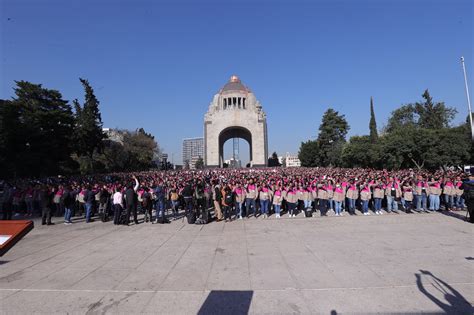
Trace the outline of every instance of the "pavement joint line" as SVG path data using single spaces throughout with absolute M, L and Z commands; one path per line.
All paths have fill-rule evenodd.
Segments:
M 84 289 L 26 289 L 4 288 L 0 288 L 0 292 L 7 292 L 11 291 L 24 292 L 51 292 L 90 293 L 161 293 L 190 292 L 209 292 L 214 291 L 217 289 L 191 290 L 126 290 Z M 377 286 L 355 287 L 322 288 L 297 288 L 275 289 L 253 289 L 254 292 L 277 292 L 300 291 L 328 291 L 353 290 L 351 291 L 364 290 L 396 289 L 405 288 L 418 288 L 417 283 L 412 285 Z M 461 285 L 474 285 L 474 282 L 454 282 L 447 284 L 456 286 Z M 433 283 L 430 283 L 431 286 L 435 287 Z
M 182 258 L 201 233 L 203 229 L 203 225 L 201 225 L 199 230 L 197 234 L 191 241 L 186 248 L 173 265 L 163 279 L 159 287 L 162 287 L 165 282 L 171 273 L 172 271 L 181 260 Z M 153 297 L 143 304 L 141 310 L 146 310 L 147 308 L 150 304 L 153 299 Z M 153 291 L 148 291 L 149 293 L 158 292 L 178 292 L 187 291 L 185 290 L 178 290 L 174 291 L 168 290 L 169 291 L 163 290 L 164 291 L 155 290 Z M 123 293 L 138 293 L 141 291 L 135 291 L 131 290 L 133 291 L 123 291 Z M 187 223 L 181 222 L 182 226 L 177 232 L 181 231 Z M 147 291 L 146 291 L 142 293 L 147 293 Z M 202 292 L 200 291 L 194 291 L 197 292 Z
M 17 259 L 21 259 L 38 253 L 56 246 L 60 246 L 63 244 L 61 243 L 55 243 L 51 241 L 53 239 L 49 239 L 49 246 L 42 247 L 34 251 L 29 252 L 26 254 L 22 256 L 15 258 Z M 70 233 L 67 235 L 71 238 L 71 233 L 74 233 L 79 232 L 77 233 L 78 235 L 77 236 L 83 235 L 85 233 L 79 233 L 82 232 L 82 229 L 76 230 L 78 229 L 71 231 L 66 230 L 62 231 L 64 233 L 55 233 L 54 232 L 53 237 L 58 236 L 58 235 L 63 236 L 68 233 Z M 98 237 L 104 236 L 109 233 L 113 232 L 114 230 L 105 233 L 100 235 L 95 238 L 93 238 L 89 241 L 91 241 L 95 240 Z M 81 244 L 75 246 L 75 247 L 83 245 L 83 243 L 79 243 Z M 70 250 L 68 249 L 63 252 Z M 75 235 L 72 236 L 73 237 L 75 237 Z
M 89 242 L 92 242 L 97 239 L 104 236 L 109 234 L 115 231 L 116 230 L 111 230 L 111 231 L 101 234 L 85 242 L 81 242 L 78 244 L 72 247 L 68 247 L 68 248 L 52 256 L 34 263 L 23 269 L 28 269 L 52 259 L 69 251 L 77 248 L 78 247 L 83 246 Z M 28 254 L 17 259 L 21 259 L 30 255 L 31 254 Z M 50 247 L 56 246 L 59 244 L 55 244 Z M 11 273 L 14 274 L 20 271 L 15 271 L 17 272 Z M 103 247 L 106 246 L 105 244 Z M 63 269 L 62 267 L 60 270 Z
M 214 251 L 214 256 L 212 260 L 208 274 L 205 282 L 204 287 L 207 288 L 207 285 L 211 276 L 212 270 L 215 263 L 215 261 L 217 254 L 217 250 L 223 237 L 225 228 L 225 224 L 222 224 L 221 231 L 216 247 L 216 248 Z
M 70 285 L 74 285 L 81 281 L 87 277 L 94 272 L 101 268 L 105 265 L 111 260 L 116 258 L 116 256 L 106 261 L 108 262 L 105 263 L 105 264 L 91 271 L 85 275 L 85 276 Z M 30 284 L 30 286 L 31 286 L 45 279 L 55 272 L 52 272 L 44 277 Z M 113 232 L 118 230 L 119 229 L 114 229 L 109 232 L 97 237 L 98 238 L 104 235 L 106 235 Z M 59 269 L 55 271 L 57 272 L 65 269 L 69 266 L 67 265 L 62 268 L 59 268 Z M 105 247 L 107 247 L 107 245 L 105 245 L 101 247 L 95 252 L 98 252 L 100 248 Z M 141 241 L 138 241 L 138 242 L 133 245 L 135 245 Z M 70 248 L 69 250 L 76 248 L 74 247 L 75 248 Z M 96 239 L 95 237 L 92 241 Z M 120 256 L 120 255 L 121 254 L 117 255 Z M 56 256 L 51 257 L 52 258 Z
M 246 222 L 244 220 L 243 224 L 245 236 L 244 235 L 245 239 L 246 255 L 247 266 L 249 281 L 249 286 L 252 290 L 253 287 L 252 284 L 252 280 L 251 273 L 249 257 L 248 246 L 248 240 L 247 235 L 248 235 L 246 226 Z
M 163 279 L 161 284 L 159 285 L 161 286 L 163 285 L 171 273 L 171 272 L 181 260 L 182 258 L 191 246 L 194 243 L 201 233 L 204 225 L 201 225 L 199 230 L 198 232 L 188 245 L 183 252 L 176 261 L 170 269 Z M 183 223 L 183 227 L 184 225 L 186 223 Z M 146 307 L 148 305 L 147 303 Z M 145 306 L 144 310 L 146 308 Z

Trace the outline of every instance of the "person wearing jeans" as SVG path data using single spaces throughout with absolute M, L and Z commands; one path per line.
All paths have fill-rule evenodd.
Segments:
M 245 200 L 245 191 L 242 186 L 243 185 L 237 184 L 235 188 L 234 187 L 235 203 L 235 209 L 236 215 L 238 219 L 242 219 L 242 210 L 243 204 Z
M 257 217 L 256 207 L 257 189 L 255 185 L 251 179 L 246 187 L 246 197 L 245 201 L 246 209 L 246 214 L 248 218 L 252 212 L 255 218 Z M 252 209 L 252 210 L 249 209 L 253 208 Z
M 402 193 L 399 184 L 392 178 L 390 178 L 389 182 L 386 186 L 385 190 L 385 194 L 387 199 L 387 207 L 386 211 L 389 212 L 393 212 L 391 211 L 397 212 L 398 210 L 398 199 L 401 198 Z
M 74 204 L 74 199 L 73 194 L 70 187 L 66 187 L 63 192 L 61 196 L 60 202 L 62 209 L 63 207 L 65 212 L 64 214 L 64 218 L 65 224 L 72 224 L 71 218 L 72 216 L 72 208 Z
M 461 186 L 462 186 L 462 182 L 460 177 L 458 177 L 454 183 L 455 189 L 454 187 L 455 193 L 455 197 L 454 201 L 455 205 L 454 204 L 455 210 L 463 210 L 464 206 L 464 200 L 462 196 L 464 192 L 464 191 Z
M 286 194 L 286 200 L 288 208 L 289 217 L 296 217 L 295 211 L 296 207 L 297 197 L 297 193 L 296 189 L 293 185 L 289 187 Z
M 329 181 L 325 188 L 327 188 L 326 189 L 328 196 L 327 207 L 329 211 L 334 210 L 334 201 L 333 203 L 334 188 L 332 182 L 333 181 Z
M 263 214 L 264 218 L 268 217 L 268 214 L 269 202 L 272 195 L 272 191 L 269 189 L 267 185 L 265 185 L 259 190 L 260 208 L 261 214 Z
M 443 193 L 444 193 L 445 201 L 445 210 L 452 210 L 454 206 L 455 187 L 452 181 L 448 179 L 444 184 Z
M 370 187 L 368 183 L 366 183 L 362 185 L 361 188 L 360 196 L 362 204 L 362 211 L 364 215 L 370 215 L 369 211 L 368 210 L 368 205 L 369 201 L 371 198 L 371 192 Z
M 382 202 L 384 195 L 384 190 L 385 188 L 383 184 L 379 181 L 375 185 L 373 193 L 374 201 L 374 212 L 378 215 L 382 214 Z
M 221 193 L 222 193 L 223 198 L 222 199 L 222 203 L 224 212 L 224 216 L 225 222 L 231 221 L 231 210 L 232 206 L 234 203 L 234 198 L 233 193 L 229 185 L 227 183 L 224 188 Z
M 344 199 L 344 191 L 340 184 L 338 183 L 337 182 L 334 191 L 333 198 L 335 214 L 336 216 L 340 216 L 342 215 L 341 210 L 342 206 L 342 202 Z
M 439 182 L 433 178 L 432 178 L 430 182 L 428 183 L 429 185 L 429 199 L 430 203 L 429 208 L 432 211 L 438 211 L 440 207 L 440 202 L 441 186 Z
M 352 215 L 356 214 L 355 213 L 355 205 L 357 198 L 358 200 L 359 193 L 357 189 L 356 184 L 353 182 L 348 185 L 348 188 L 346 193 L 347 201 L 346 206 L 347 204 L 348 212 Z
M 274 193 L 273 202 L 274 209 L 276 217 L 276 218 L 280 218 L 281 205 L 282 199 L 282 192 L 280 188 L 280 186 L 277 186 Z

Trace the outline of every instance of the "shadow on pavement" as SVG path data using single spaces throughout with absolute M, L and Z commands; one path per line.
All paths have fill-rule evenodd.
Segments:
M 415 273 L 416 281 L 419 291 L 431 300 L 447 314 L 473 314 L 474 309 L 470 303 L 456 290 L 444 281 L 432 274 L 430 271 L 420 270 L 420 273 Z M 427 284 L 430 285 L 431 290 L 437 290 L 443 294 L 444 300 L 441 300 L 429 292 L 428 288 L 423 283 L 422 279 L 422 275 L 426 280 Z
M 249 311 L 250 305 L 253 295 L 253 291 L 216 291 L 212 290 L 209 294 L 197 314 L 199 315 L 216 314 L 247 314 Z
M 438 212 L 444 215 L 459 219 L 463 221 L 468 222 L 466 215 L 467 212 L 465 211 L 455 211 L 457 212 L 451 211 L 440 211 Z

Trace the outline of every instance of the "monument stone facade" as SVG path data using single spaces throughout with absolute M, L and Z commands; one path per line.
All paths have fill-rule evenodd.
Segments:
M 252 167 L 263 167 L 267 165 L 268 153 L 268 145 L 266 115 L 261 105 L 252 92 L 248 87 L 244 86 L 238 77 L 234 75 L 214 97 L 204 118 L 204 149 L 205 155 L 204 160 L 206 167 L 222 167 L 224 162 L 223 150 L 225 141 L 234 138 L 241 138 L 245 140 L 249 143 L 250 153 L 250 163 Z

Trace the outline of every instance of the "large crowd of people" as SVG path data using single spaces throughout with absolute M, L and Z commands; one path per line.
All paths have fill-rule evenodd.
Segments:
M 259 169 L 214 169 L 123 173 L 73 177 L 53 177 L 34 180 L 0 181 L 0 208 L 4 221 L 19 217 L 26 218 L 41 215 L 43 225 L 52 225 L 52 216 L 64 216 L 64 224 L 84 221 L 88 223 L 96 217 L 105 222 L 109 220 L 116 224 L 130 225 L 139 223 L 138 214 L 143 213 L 143 222 L 166 223 L 177 218 L 186 217 L 189 223 L 207 223 L 211 221 L 229 221 L 255 217 L 266 218 L 272 216 L 279 218 L 285 215 L 291 218 L 298 216 L 310 217 L 315 216 L 372 215 L 379 215 L 398 212 L 415 213 L 435 212 L 440 210 L 451 211 L 463 210 L 466 206 L 466 185 L 467 175 L 458 170 L 429 172 L 409 169 L 394 171 L 365 169 L 318 168 L 263 168 Z

